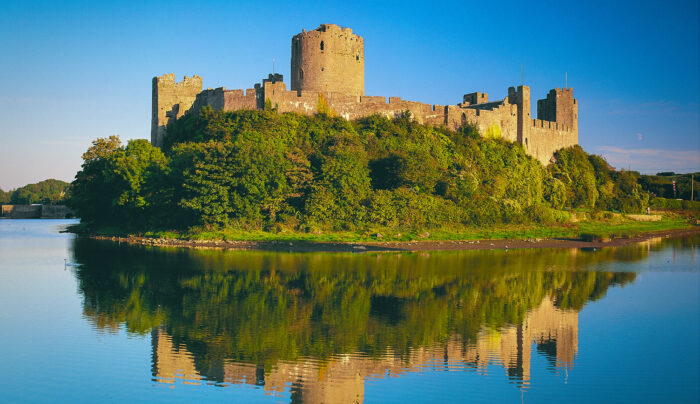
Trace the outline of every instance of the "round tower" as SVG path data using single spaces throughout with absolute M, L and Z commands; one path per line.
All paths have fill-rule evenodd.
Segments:
M 343 28 L 333 24 L 323 24 L 313 31 L 304 31 L 292 37 L 291 68 L 291 91 L 315 91 L 328 93 L 335 92 L 351 95 L 360 96 L 364 95 L 364 47 L 363 38 L 353 33 L 350 28 Z

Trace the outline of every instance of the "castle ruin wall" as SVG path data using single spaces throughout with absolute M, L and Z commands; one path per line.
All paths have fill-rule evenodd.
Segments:
M 474 125 L 481 135 L 499 137 L 508 141 L 521 143 L 527 152 L 545 165 L 549 163 L 555 151 L 578 143 L 578 135 L 574 128 L 561 123 L 539 119 L 529 119 L 523 136 L 519 139 L 519 110 L 524 109 L 516 103 L 511 103 L 509 99 L 520 102 L 516 91 L 501 101 L 472 105 L 436 105 L 404 100 L 399 97 L 367 96 L 356 96 L 339 93 L 324 93 L 313 91 L 289 91 L 281 80 L 276 82 L 264 82 L 260 88 L 243 90 L 227 90 L 223 88 L 206 90 L 198 95 L 193 112 L 206 105 L 216 110 L 233 111 L 243 109 L 253 110 L 261 108 L 256 100 L 262 96 L 280 113 L 289 112 L 312 115 L 318 112 L 319 101 L 322 97 L 330 109 L 345 119 L 352 120 L 376 114 L 394 118 L 408 110 L 417 122 L 456 130 L 467 124 Z
M 310 115 L 317 113 L 322 101 L 334 112 L 345 119 L 352 120 L 376 114 L 392 118 L 409 111 L 417 122 L 456 130 L 465 125 L 474 125 L 483 136 L 496 137 L 521 144 L 526 152 L 545 164 L 549 163 L 555 151 L 578 143 L 578 105 L 571 88 L 552 89 L 544 99 L 537 101 L 537 119 L 532 119 L 530 91 L 529 86 L 510 87 L 504 100 L 489 102 L 488 93 L 476 92 L 464 94 L 461 104 L 453 105 L 436 105 L 406 100 L 399 97 L 364 96 L 364 47 L 363 38 L 353 33 L 351 29 L 324 23 L 315 30 L 301 32 L 292 38 L 291 79 L 291 91 L 287 89 L 281 74 L 271 74 L 253 89 L 228 90 L 223 87 L 202 91 L 202 79 L 196 75 L 176 84 L 174 73 L 153 78 L 153 107 L 151 140 L 153 145 L 160 146 L 168 124 L 186 113 L 200 110 L 204 106 L 226 111 L 264 109 L 267 102 L 279 112 L 291 112 Z
M 530 134 L 523 145 L 524 148 L 527 153 L 537 159 L 544 165 L 549 164 L 552 160 L 554 153 L 558 150 L 562 148 L 578 144 L 578 132 L 566 126 L 554 122 L 538 120 L 532 120 L 532 126 L 530 130 Z
M 152 85 L 152 114 L 151 143 L 156 146 L 161 146 L 166 128 L 169 123 L 179 118 L 191 109 L 196 99 L 198 94 L 202 92 L 202 79 L 198 76 L 189 77 L 185 76 L 181 82 L 175 83 L 175 74 L 171 73 L 153 78 Z

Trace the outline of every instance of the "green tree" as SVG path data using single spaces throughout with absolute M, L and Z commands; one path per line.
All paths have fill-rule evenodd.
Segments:
M 11 197 L 12 191 L 7 192 L 0 189 L 0 202 L 1 204 L 5 204 L 9 203 Z
M 63 202 L 67 195 L 67 191 L 69 184 L 63 181 L 53 179 L 49 179 L 33 184 L 29 184 L 19 188 L 8 194 L 9 198 L 8 202 L 12 204 L 58 204 Z
M 639 186 L 639 174 L 614 172 L 599 156 L 589 156 L 578 146 L 557 151 L 555 163 L 546 168 L 527 154 L 521 145 L 498 138 L 482 138 L 473 126 L 465 126 L 457 131 L 420 124 L 405 112 L 391 119 L 377 114 L 350 122 L 327 112 L 311 116 L 274 111 L 217 111 L 204 107 L 197 113 L 184 116 L 168 126 L 162 153 L 144 141 L 133 141 L 123 148 L 116 137 L 97 140 L 85 154 L 83 166 L 71 187 L 71 202 L 86 222 L 113 225 L 174 228 L 230 226 L 241 229 L 341 230 L 370 228 L 375 225 L 414 229 L 477 224 L 566 221 L 566 214 L 556 211 L 567 206 L 636 212 L 646 206 L 647 195 Z
M 576 145 L 571 147 L 559 150 L 555 154 L 556 162 L 550 166 L 550 170 L 553 176 L 563 182 L 567 190 L 567 199 L 573 207 L 593 208 L 599 195 L 596 186 L 596 181 L 595 172 L 593 166 L 589 160 L 587 155 L 580 146 Z
M 89 223 L 98 224 L 119 225 L 129 227 L 148 224 L 152 212 L 160 207 L 153 205 L 151 199 L 155 185 L 150 178 L 167 169 L 167 161 L 160 149 L 153 147 L 147 140 L 132 140 L 123 148 L 118 137 L 112 136 L 107 139 L 97 139 L 83 156 L 84 162 L 71 187 L 70 205 L 77 210 L 79 217 Z

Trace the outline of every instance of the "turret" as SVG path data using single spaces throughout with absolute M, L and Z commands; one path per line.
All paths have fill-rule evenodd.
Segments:
M 531 105 L 530 90 L 529 86 L 525 86 L 521 85 L 516 88 L 511 86 L 508 90 L 508 102 L 517 105 L 517 142 L 524 145 L 527 151 L 529 147 L 529 141 L 530 127 L 532 126 L 531 115 Z
M 323 24 L 313 31 L 304 31 L 292 37 L 291 68 L 291 91 L 314 91 L 328 93 L 336 92 L 351 95 L 364 96 L 364 47 L 363 38 L 353 33 L 350 28 L 342 28 L 333 24 Z

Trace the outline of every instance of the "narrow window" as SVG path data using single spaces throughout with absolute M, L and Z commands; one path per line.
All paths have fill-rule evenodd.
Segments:
M 299 79 L 303 79 L 303 71 L 301 68 L 299 71 Z
M 356 54 L 356 61 L 359 61 L 359 54 Z
M 320 50 L 322 50 L 323 52 L 324 48 L 324 41 L 321 41 L 320 46 Z

